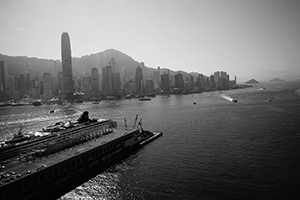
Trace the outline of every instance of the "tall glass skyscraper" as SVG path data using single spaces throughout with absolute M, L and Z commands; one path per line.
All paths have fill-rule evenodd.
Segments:
M 72 64 L 71 51 L 70 40 L 69 36 L 67 32 L 64 32 L 61 37 L 61 46 L 62 66 L 62 90 L 64 99 L 68 100 L 72 100 L 73 99 L 74 91 L 73 81 L 72 72 Z

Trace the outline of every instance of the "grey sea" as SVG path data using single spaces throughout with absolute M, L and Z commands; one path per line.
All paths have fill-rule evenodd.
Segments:
M 19 128 L 19 124 L 23 124 L 23 132 L 37 131 L 58 121 L 76 120 L 84 110 L 89 111 L 91 118 L 109 118 L 117 121 L 119 126 L 124 126 L 124 117 L 126 117 L 128 125 L 132 126 L 137 113 L 142 120 L 144 129 L 163 131 L 164 135 L 141 149 L 127 158 L 61 197 L 60 200 L 73 199 L 300 199 L 300 175 L 300 82 L 285 82 L 281 83 L 270 83 L 255 85 L 250 88 L 234 90 L 206 92 L 200 94 L 157 96 L 150 101 L 137 101 L 139 99 L 102 101 L 98 105 L 87 101 L 81 104 L 29 106 L 13 107 L 0 107 L 0 140 L 4 139 L 17 132 Z M 231 98 L 238 99 L 237 103 L 230 101 Z M 50 114 L 51 109 L 56 112 Z

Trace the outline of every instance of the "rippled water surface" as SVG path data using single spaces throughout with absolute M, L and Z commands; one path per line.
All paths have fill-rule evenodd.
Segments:
M 290 83 L 276 84 L 258 85 L 251 88 L 218 92 L 206 92 L 199 94 L 178 96 L 170 94 L 170 97 L 158 96 L 149 101 L 140 102 L 136 99 L 111 101 L 102 101 L 97 106 L 88 101 L 81 104 L 59 106 L 44 105 L 40 107 L 27 106 L 21 107 L 0 108 L 0 135 L 2 139 L 18 131 L 19 123 L 23 124 L 23 131 L 27 132 L 39 130 L 43 127 L 58 121 L 76 120 L 84 110 L 88 110 L 91 118 L 110 118 L 117 121 L 120 126 L 124 124 L 123 120 L 125 116 L 131 126 L 137 113 L 143 119 L 143 129 L 164 131 L 164 135 L 146 146 L 126 159 L 61 197 L 61 199 L 288 199 L 293 195 L 298 195 L 298 190 L 300 183 L 300 95 L 296 90 L 300 89 L 300 84 Z M 229 98 L 239 99 L 237 103 L 231 102 Z M 48 112 L 55 109 L 54 113 Z

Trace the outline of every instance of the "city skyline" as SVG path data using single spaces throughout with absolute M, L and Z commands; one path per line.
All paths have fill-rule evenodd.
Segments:
M 300 58 L 296 55 L 300 52 L 300 27 L 299 23 L 300 17 L 300 2 L 291 0 L 285 1 L 208 1 L 204 0 L 200 1 L 138 1 L 134 0 L 126 1 L 36 1 L 32 0 L 18 1 L 1 0 L 0 5 L 0 12 L 3 19 L 0 23 L 1 28 L 0 35 L 0 53 L 12 56 L 25 56 L 52 59 L 60 59 L 59 53 L 58 36 L 66 30 L 72 37 L 72 51 L 73 57 L 79 57 L 113 48 L 125 52 L 139 62 L 145 62 L 146 66 L 154 68 L 158 66 L 176 71 L 181 70 L 188 72 L 198 72 L 208 75 L 215 71 L 223 70 L 241 77 L 263 70 L 287 70 L 299 73 Z
M 134 78 L 126 76 L 125 71 L 119 72 L 113 72 L 113 67 L 117 66 L 116 58 L 112 57 L 108 60 L 108 65 L 102 68 L 101 79 L 98 68 L 92 68 L 90 76 L 83 75 L 72 75 L 72 64 L 70 60 L 71 52 L 69 35 L 64 31 L 61 42 L 62 48 L 61 50 L 63 62 L 61 66 L 62 71 L 59 71 L 54 75 L 48 72 L 43 72 L 40 82 L 37 76 L 33 79 L 30 78 L 30 73 L 20 74 L 13 76 L 7 75 L 4 66 L 4 61 L 0 60 L 1 67 L 0 68 L 0 100 L 5 100 L 12 99 L 17 101 L 24 98 L 41 98 L 49 103 L 53 102 L 60 98 L 67 100 L 83 101 L 83 99 L 88 100 L 95 98 L 121 98 L 130 95 L 136 95 L 173 94 L 181 94 L 200 93 L 204 91 L 224 90 L 241 88 L 245 86 L 238 86 L 236 80 L 236 75 L 232 81 L 228 73 L 223 71 L 218 71 L 209 77 L 202 74 L 181 74 L 179 71 L 171 75 L 169 69 L 165 70 L 161 75 L 161 69 L 158 67 L 152 71 L 150 77 L 147 72 L 143 72 L 143 69 L 147 69 L 142 61 L 135 69 L 135 73 Z M 147 73 L 148 75 L 144 77 Z

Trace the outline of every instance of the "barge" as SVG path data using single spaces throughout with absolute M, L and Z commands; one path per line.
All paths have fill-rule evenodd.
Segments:
M 1 164 L 0 175 L 0 199 L 56 199 L 88 180 L 132 153 L 156 138 L 162 135 L 162 132 L 154 132 L 146 131 L 141 128 L 136 130 L 129 130 L 119 129 L 114 121 L 110 120 L 102 122 L 85 123 L 80 129 L 73 129 L 70 134 L 58 134 L 47 141 L 39 142 L 35 144 L 30 143 L 27 145 L 22 146 L 22 151 L 17 154 L 10 154 L 4 158 L 0 155 Z

